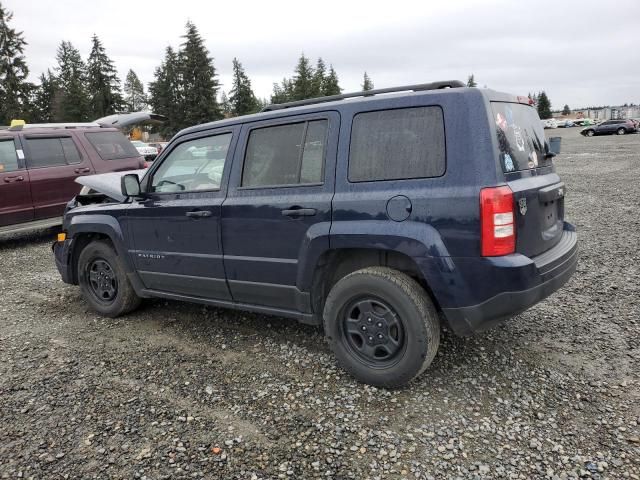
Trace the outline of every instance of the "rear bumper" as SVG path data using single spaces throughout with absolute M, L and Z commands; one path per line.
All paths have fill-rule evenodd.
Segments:
M 519 288 L 505 290 L 490 297 L 479 303 L 468 306 L 446 308 L 442 309 L 451 329 L 458 335 L 465 336 L 487 329 L 527 309 L 556 291 L 568 281 L 576 269 L 578 258 L 577 233 L 572 225 L 565 223 L 561 241 L 551 249 L 536 257 L 529 259 L 520 255 L 513 255 L 519 257 L 515 265 L 508 262 L 496 263 L 486 270 L 483 281 L 499 283 L 498 278 L 502 275 L 511 279 Z M 520 272 L 520 278 L 514 281 Z
M 68 239 L 62 242 L 56 242 L 52 245 L 56 266 L 62 278 L 63 282 L 70 284 L 74 284 L 74 276 L 72 270 L 71 254 L 73 239 Z

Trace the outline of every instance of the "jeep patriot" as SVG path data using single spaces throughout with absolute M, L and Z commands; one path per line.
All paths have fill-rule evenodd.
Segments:
M 324 327 L 327 340 L 340 365 L 360 381 L 382 387 L 401 387 L 422 373 L 436 356 L 442 324 L 461 336 L 488 328 L 527 309 L 565 284 L 577 265 L 577 236 L 573 226 L 564 221 L 565 186 L 557 174 L 539 117 L 526 98 L 478 88 L 465 88 L 458 80 L 356 93 L 269 106 L 260 113 L 191 127 L 178 133 L 142 177 L 132 173 L 118 177 L 118 194 L 93 193 L 77 195 L 67 206 L 62 232 L 54 245 L 55 259 L 64 282 L 79 285 L 84 299 L 100 314 L 113 317 L 135 310 L 142 298 L 159 297 L 288 317 Z

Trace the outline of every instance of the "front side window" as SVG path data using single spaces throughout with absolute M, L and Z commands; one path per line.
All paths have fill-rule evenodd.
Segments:
M 0 139 L 0 173 L 11 172 L 19 169 L 17 153 L 13 139 L 9 138 L 10 139 Z
M 178 145 L 169 153 L 153 176 L 150 188 L 152 192 L 165 193 L 170 192 L 177 193 L 188 191 L 216 190 L 220 189 L 224 167 L 232 137 L 231 132 L 184 142 Z
M 315 120 L 313 121 L 253 129 L 250 133 L 246 151 L 241 186 L 246 187 L 267 187 L 303 184 L 315 184 L 322 183 L 324 158 L 328 125 L 328 120 Z
M 368 112 L 357 114 L 354 118 L 352 126 L 348 177 L 350 182 L 410 179 L 443 176 L 446 166 L 444 123 L 441 107 L 430 106 Z
M 57 166 L 71 164 L 76 164 L 81 162 L 81 157 L 71 137 L 59 137 L 33 138 L 26 138 L 29 154 L 27 160 L 27 168 L 35 168 Z
M 129 139 L 128 139 L 121 133 L 117 131 L 110 131 L 108 132 L 94 132 L 86 133 L 85 136 L 89 142 L 93 145 L 100 157 L 104 160 L 113 160 L 138 157 L 140 155 Z

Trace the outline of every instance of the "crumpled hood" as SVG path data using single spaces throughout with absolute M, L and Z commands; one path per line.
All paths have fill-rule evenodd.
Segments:
M 139 170 L 122 171 L 93 175 L 76 177 L 75 182 L 107 196 L 117 201 L 121 202 L 125 200 L 125 196 L 121 193 L 121 178 L 127 174 L 137 174 L 140 180 L 148 170 L 143 169 Z

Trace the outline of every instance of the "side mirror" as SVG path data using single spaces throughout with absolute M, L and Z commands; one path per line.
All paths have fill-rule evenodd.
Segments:
M 560 153 L 561 149 L 561 147 L 562 137 L 552 137 L 550 138 L 549 139 L 549 152 L 554 154 L 556 155 Z
M 140 195 L 141 189 L 139 179 L 137 174 L 125 174 L 121 179 L 121 190 L 122 194 L 126 197 L 135 197 Z

